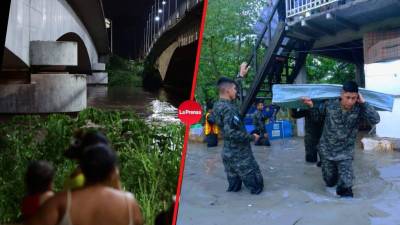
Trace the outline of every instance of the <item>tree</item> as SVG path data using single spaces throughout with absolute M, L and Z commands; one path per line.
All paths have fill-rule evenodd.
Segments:
M 355 80 L 355 65 L 346 62 L 336 61 L 336 60 L 320 56 L 309 55 L 306 62 L 307 74 L 307 83 L 320 83 L 341 84 L 347 80 Z
M 258 18 L 259 12 L 265 4 L 266 1 L 252 0 L 212 0 L 208 5 L 206 21 L 203 36 L 203 41 L 200 61 L 199 74 L 197 77 L 196 94 L 196 98 L 200 103 L 204 104 L 208 101 L 217 99 L 216 81 L 222 76 L 232 77 L 236 75 L 238 71 L 239 64 L 247 58 L 250 53 L 255 41 L 256 36 L 252 28 Z

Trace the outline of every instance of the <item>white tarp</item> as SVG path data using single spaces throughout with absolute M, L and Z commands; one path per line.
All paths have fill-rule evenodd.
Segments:
M 273 86 L 273 97 L 272 102 L 280 106 L 290 108 L 306 108 L 307 106 L 303 104 L 301 98 L 306 96 L 312 99 L 317 100 L 330 99 L 339 97 L 341 93 L 342 89 L 342 85 L 322 84 L 277 84 Z M 394 100 L 394 96 L 389 94 L 382 93 L 359 88 L 359 92 L 363 95 L 364 99 L 378 110 L 385 111 L 392 111 Z

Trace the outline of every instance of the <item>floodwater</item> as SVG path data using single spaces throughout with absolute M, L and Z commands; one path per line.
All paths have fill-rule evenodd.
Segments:
M 133 111 L 150 121 L 175 122 L 179 122 L 177 115 L 177 108 L 179 104 L 184 99 L 181 99 L 177 96 L 170 93 L 164 89 L 161 89 L 156 92 L 149 92 L 140 87 L 124 87 L 112 86 L 112 87 L 101 85 L 94 86 L 88 86 L 87 91 L 87 106 L 101 109 L 122 110 Z
M 322 179 L 321 169 L 312 164 L 304 163 L 304 147 L 302 138 L 296 137 L 283 140 L 271 141 L 272 147 L 252 146 L 255 157 L 259 164 L 263 174 L 265 187 L 263 192 L 259 195 L 251 195 L 245 187 L 238 193 L 226 192 L 227 184 L 220 154 L 223 143 L 219 143 L 218 148 L 208 148 L 202 143 L 189 142 L 187 153 L 177 225 L 216 225 L 257 224 L 280 225 L 368 225 L 400 225 L 400 157 L 400 152 L 385 152 L 363 151 L 358 144 L 353 164 L 355 176 L 353 191 L 356 197 L 352 199 L 338 197 L 335 192 L 335 188 L 326 188 Z

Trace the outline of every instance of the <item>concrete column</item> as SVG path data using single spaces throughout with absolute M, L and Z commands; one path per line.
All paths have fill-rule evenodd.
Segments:
M 0 113 L 44 113 L 67 112 L 78 112 L 86 108 L 87 102 L 87 98 L 86 75 L 62 74 L 32 74 L 31 77 L 32 84 L 22 84 L 0 85 Z
M 305 66 L 305 65 L 300 69 L 299 73 L 296 78 L 294 82 L 296 84 L 306 84 L 307 82 L 307 70 Z
M 296 84 L 306 84 L 307 82 L 307 70 L 305 65 L 300 69 L 299 73 L 294 82 Z M 305 122 L 304 118 L 301 118 L 296 120 L 297 131 L 297 135 L 301 137 L 304 137 L 305 135 Z
M 92 74 L 87 76 L 87 84 L 100 84 L 104 85 L 108 84 L 108 74 L 105 69 L 105 64 L 103 63 L 94 63 L 92 66 Z
M 50 41 L 49 41 L 30 41 L 30 64 L 33 66 L 78 66 L 78 44 L 75 42 Z
M 362 63 L 358 63 L 354 66 L 356 66 L 356 77 L 355 75 L 356 83 L 361 87 L 365 87 L 365 77 L 364 64 Z
M 92 75 L 87 75 L 87 83 L 88 85 L 93 84 L 100 84 L 104 85 L 108 84 L 108 73 L 106 72 L 93 72 Z

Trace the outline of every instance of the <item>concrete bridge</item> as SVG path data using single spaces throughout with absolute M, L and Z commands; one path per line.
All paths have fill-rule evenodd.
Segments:
M 204 4 L 202 0 L 183 0 L 176 3 L 176 10 L 168 13 L 169 17 L 165 18 L 163 22 L 160 17 L 161 22 L 153 21 L 155 17 L 157 20 L 157 14 L 150 13 L 149 18 L 144 36 L 144 55 L 146 62 L 145 70 L 144 87 L 156 88 L 162 85 L 166 86 L 169 90 L 185 98 L 189 97 L 193 79 L 194 68 L 195 64 L 201 18 Z
M 105 67 L 109 52 L 109 45 L 102 5 L 100 0 L 12 0 L 8 12 L 8 18 L 2 18 L 2 22 L 7 19 L 7 32 L 0 33 L 4 39 L 3 62 L 0 78 L 0 113 L 34 113 L 73 112 L 80 111 L 86 107 L 86 83 L 107 83 L 107 75 Z

